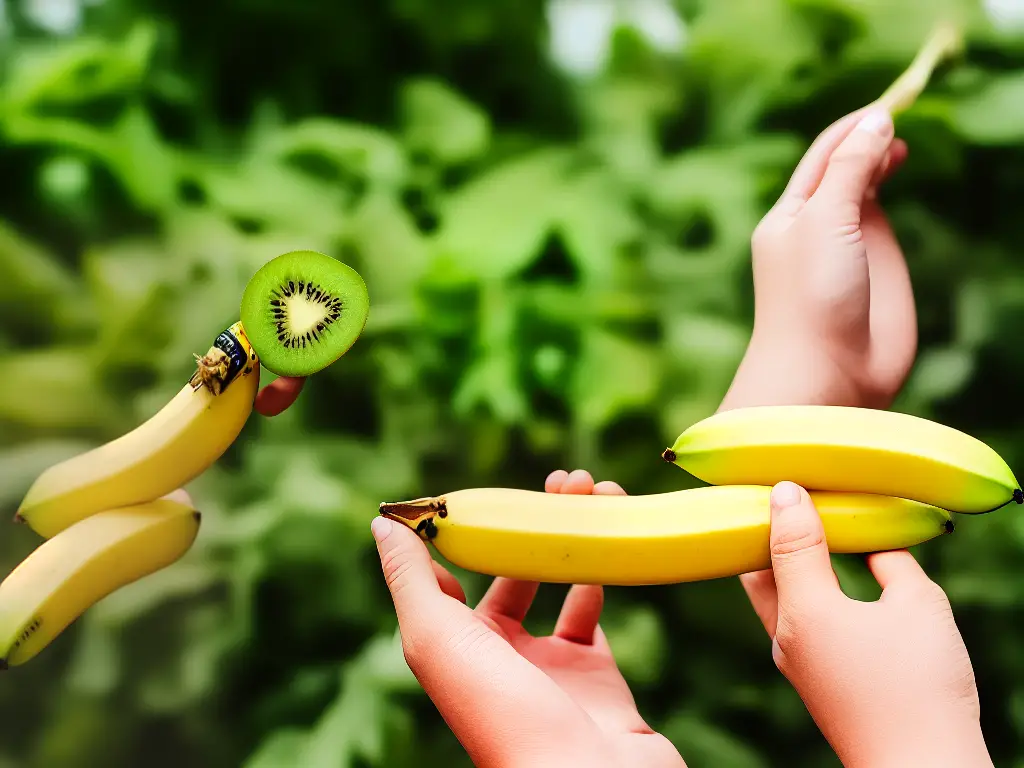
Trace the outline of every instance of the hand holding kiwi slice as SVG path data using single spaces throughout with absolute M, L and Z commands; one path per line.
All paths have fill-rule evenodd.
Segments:
M 346 353 L 362 333 L 369 313 L 369 296 L 364 280 L 353 268 L 329 256 L 309 249 L 282 254 L 263 265 L 248 282 L 242 298 L 240 317 L 248 339 L 266 369 L 280 376 L 306 377 L 324 369 Z

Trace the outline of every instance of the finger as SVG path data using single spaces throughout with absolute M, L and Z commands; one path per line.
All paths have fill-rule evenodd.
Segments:
M 886 589 L 917 585 L 931 580 L 910 552 L 906 550 L 894 550 L 869 554 L 866 558 L 867 566 L 885 594 Z
M 485 594 L 476 607 L 476 611 L 492 619 L 501 617 L 520 623 L 524 620 L 535 598 L 539 588 L 539 583 L 498 577 L 492 583 Z
M 561 469 L 553 472 L 546 478 L 545 485 L 545 491 L 549 493 L 558 493 L 561 489 L 569 475 L 569 473 Z
M 830 156 L 854 128 L 865 107 L 836 121 L 816 138 L 798 164 L 781 196 L 777 207 L 785 208 L 787 213 L 795 213 L 799 206 L 808 200 L 818 187 L 824 175 Z
M 869 200 L 877 197 L 879 187 L 895 174 L 907 157 L 907 146 L 905 142 L 899 139 L 894 139 L 881 164 L 874 174 L 866 196 Z
M 559 491 L 562 493 L 587 495 L 592 493 L 594 488 L 594 481 L 590 473 L 584 470 L 578 469 L 570 473 Z
M 455 577 L 445 568 L 439 563 L 432 559 L 431 564 L 439 586 L 444 593 L 464 604 L 468 601 L 461 585 Z
M 426 545 L 407 527 L 378 516 L 372 524 L 385 577 L 395 603 L 405 657 L 414 675 L 468 752 L 474 765 L 499 765 L 520 742 L 541 743 L 553 729 L 568 732 L 581 726 L 577 708 L 564 692 L 463 605 L 445 595 L 440 589 Z
M 864 205 L 861 217 L 861 227 L 867 252 L 870 289 L 870 324 L 871 338 L 885 341 L 873 347 L 869 365 L 869 374 L 874 380 L 894 383 L 896 388 L 901 385 L 916 354 L 918 342 L 917 312 L 910 272 L 901 247 L 877 200 L 867 200 Z
M 853 209 L 859 212 L 862 203 L 893 139 L 894 129 L 891 116 L 884 110 L 875 108 L 865 112 L 855 127 L 831 155 L 820 184 L 811 199 L 820 201 L 822 209 L 827 212 L 837 209 L 843 212 Z
M 756 614 L 770 637 L 774 637 L 777 629 L 778 613 L 778 594 L 774 577 L 773 571 L 769 569 L 740 575 L 740 580 Z
M 567 595 L 557 620 L 553 635 L 570 642 L 586 645 L 593 644 L 595 631 L 603 608 L 604 596 L 602 585 L 573 585 Z
M 167 494 L 162 498 L 174 501 L 191 507 L 195 506 L 191 497 L 184 489 L 180 488 Z
M 592 646 L 595 650 L 610 656 L 613 655 L 613 651 L 600 623 L 595 626 Z
M 790 611 L 821 607 L 826 603 L 843 596 L 831 564 L 821 518 L 806 490 L 791 482 L 781 482 L 773 487 L 771 494 L 771 513 L 770 546 L 772 567 L 780 608 Z
M 884 170 L 880 183 L 883 183 L 893 176 L 903 165 L 908 157 L 909 153 L 908 145 L 901 139 L 894 139 L 890 147 L 887 159 L 888 161 Z
M 382 517 L 375 517 L 371 524 L 371 531 L 376 541 L 384 577 L 393 599 L 400 624 L 407 624 L 410 628 L 446 598 L 433 567 L 434 562 L 423 541 L 412 531 L 405 526 Z
M 628 495 L 618 484 L 612 481 L 601 481 L 603 482 L 596 483 L 593 488 L 593 494 L 598 495 Z
M 257 394 L 254 407 L 257 412 L 266 417 L 276 416 L 292 405 L 298 397 L 305 384 L 306 378 L 280 377 L 266 386 Z

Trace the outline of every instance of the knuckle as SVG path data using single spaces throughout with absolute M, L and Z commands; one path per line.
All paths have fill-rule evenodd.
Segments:
M 950 602 L 947 595 L 942 587 L 930 578 L 923 579 L 914 586 L 912 591 L 914 599 L 944 609 L 950 608 Z
M 410 670 L 416 673 L 421 669 L 427 652 L 423 643 L 418 640 L 413 633 L 402 632 L 401 635 L 403 655 Z
M 792 659 L 799 658 L 803 644 L 801 635 L 793 621 L 784 615 L 780 615 L 773 644 L 773 659 L 778 669 L 785 674 L 792 668 Z
M 393 592 L 399 590 L 407 581 L 406 577 L 413 566 L 411 558 L 399 547 L 384 554 L 382 558 L 382 569 L 388 588 Z
M 755 227 L 751 236 L 751 248 L 755 255 L 772 252 L 776 247 L 785 228 L 778 220 L 779 214 L 773 207 L 759 222 Z
M 471 622 L 445 632 L 445 647 L 458 657 L 466 656 L 471 654 L 482 645 L 487 643 L 492 635 L 491 630 L 481 622 Z
M 808 525 L 790 525 L 784 526 L 774 531 L 771 537 L 771 555 L 776 558 L 791 556 L 824 544 L 824 531 L 820 525 Z

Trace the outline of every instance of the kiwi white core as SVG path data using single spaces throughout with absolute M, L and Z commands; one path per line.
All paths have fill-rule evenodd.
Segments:
M 268 311 L 276 328 L 278 341 L 285 347 L 303 347 L 329 333 L 330 326 L 339 319 L 342 309 L 341 300 L 331 295 L 317 283 L 290 280 L 272 291 Z

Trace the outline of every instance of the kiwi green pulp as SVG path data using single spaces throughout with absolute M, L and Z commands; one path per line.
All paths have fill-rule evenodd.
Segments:
M 369 313 L 369 296 L 364 280 L 354 269 L 340 261 L 320 252 L 304 250 L 282 254 L 263 265 L 249 281 L 243 294 L 240 311 L 240 318 L 248 339 L 264 367 L 277 375 L 294 377 L 309 376 L 330 365 L 347 352 L 362 333 Z

